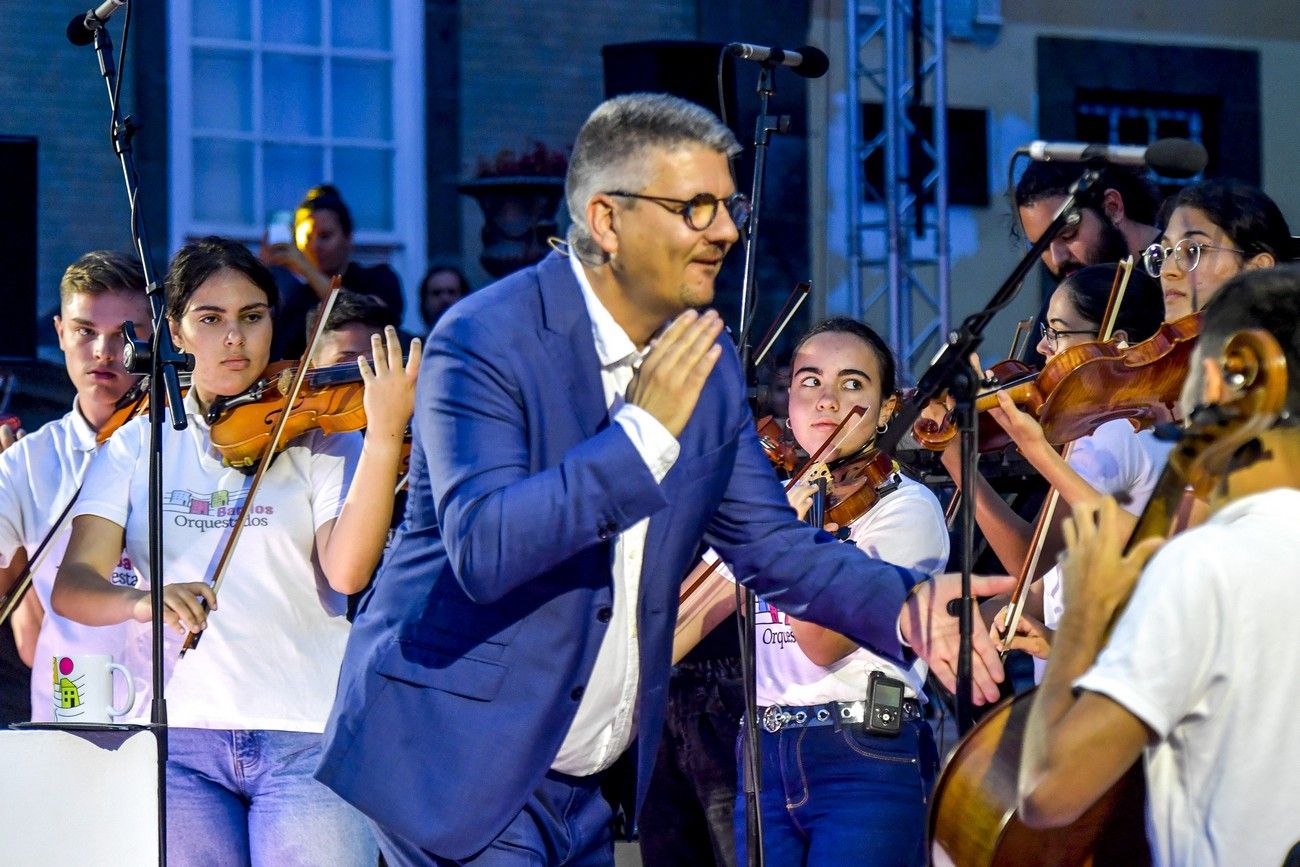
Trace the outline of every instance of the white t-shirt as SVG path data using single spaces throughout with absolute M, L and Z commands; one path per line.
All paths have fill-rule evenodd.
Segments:
M 759 599 L 755 626 L 757 699 L 759 705 L 805 706 L 837 701 L 856 701 L 865 699 L 870 673 L 877 670 L 905 683 L 907 697 L 921 697 L 927 668 L 920 658 L 907 669 L 862 647 L 827 668 L 811 661 L 800 649 L 786 613 Z M 945 569 L 949 553 L 949 539 L 942 509 L 931 491 L 916 481 L 901 475 L 900 485 L 850 526 L 850 542 L 874 558 L 932 575 Z
M 1300 680 L 1300 643 L 1295 637 L 1300 598 L 1300 490 L 1280 489 L 1240 499 L 1218 511 L 1207 523 L 1175 537 L 1151 560 L 1098 661 L 1074 685 L 1111 697 L 1153 729 L 1159 741 L 1146 749 L 1148 832 L 1157 865 L 1278 865 L 1300 837 L 1300 739 L 1297 735 L 1295 686 Z
M 1174 443 L 1157 440 L 1150 429 L 1136 433 L 1128 421 L 1120 419 L 1102 424 L 1090 435 L 1077 440 L 1067 460 L 1068 465 L 1101 494 L 1114 496 L 1124 510 L 1140 516 L 1154 490 Z M 1053 566 L 1044 576 L 1044 625 L 1055 630 L 1063 610 L 1059 567 Z M 1040 679 L 1043 667 L 1043 661 L 1037 661 L 1036 669 Z
M 165 663 L 169 720 L 173 726 L 225 729 L 263 729 L 321 732 L 330 710 L 349 626 L 344 616 L 347 597 L 332 590 L 313 566 L 314 530 L 339 515 L 363 443 L 360 434 L 337 434 L 327 437 L 316 431 L 295 439 L 266 470 L 221 587 L 218 602 L 199 645 L 178 660 L 181 636 L 168 629 Z M 210 446 L 208 429 L 190 394 L 185 401 L 189 425 L 183 432 L 163 426 L 164 540 L 166 582 L 208 581 L 252 478 L 224 466 Z M 126 550 L 148 582 L 148 420 L 139 418 L 124 425 L 93 460 L 75 515 L 95 514 L 125 527 Z M 150 671 L 150 626 L 131 623 L 128 653 L 133 673 Z M 147 718 L 151 693 L 147 678 L 138 682 L 134 718 Z
M 74 404 L 72 411 L 23 438 L 0 455 L 0 566 L 8 566 L 18 548 L 25 549 L 29 562 L 65 508 L 75 496 L 97 447 L 96 435 Z M 127 631 L 124 625 L 97 627 L 86 626 L 56 615 L 50 604 L 51 589 L 69 539 L 70 518 L 49 542 L 39 567 L 32 574 L 32 588 L 45 612 L 35 648 L 31 680 L 32 720 L 39 722 L 54 721 L 51 666 L 54 655 L 79 654 L 105 654 L 122 663 Z M 137 584 L 137 576 L 125 556 L 111 576 L 113 583 L 128 586 Z M 125 695 L 118 678 L 114 678 L 119 703 Z

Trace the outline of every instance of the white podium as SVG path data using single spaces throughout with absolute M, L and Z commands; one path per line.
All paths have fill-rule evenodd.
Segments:
M 0 863 L 36 867 L 74 864 L 99 867 L 157 867 L 157 741 L 152 730 L 106 728 L 92 731 L 41 729 L 0 730 Z

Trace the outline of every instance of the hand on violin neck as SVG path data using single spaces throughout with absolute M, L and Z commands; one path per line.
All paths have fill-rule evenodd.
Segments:
M 420 342 L 418 338 L 412 341 L 408 358 L 403 365 L 401 344 L 395 328 L 388 326 L 382 338 L 379 334 L 371 335 L 373 370 L 365 355 L 357 358 L 358 367 L 365 386 L 363 401 L 367 425 L 367 441 L 372 437 L 394 441 L 399 447 L 413 411 L 415 395 L 415 386 L 421 361 Z
M 1045 448 L 1050 448 L 1042 427 L 1034 417 L 1020 409 L 1006 390 L 996 392 L 998 407 L 989 410 L 990 415 L 1008 434 L 1028 460 L 1032 458 L 1031 452 Z
M 804 481 L 796 484 L 786 492 L 787 499 L 801 521 L 805 519 L 818 490 L 817 486 L 810 482 Z

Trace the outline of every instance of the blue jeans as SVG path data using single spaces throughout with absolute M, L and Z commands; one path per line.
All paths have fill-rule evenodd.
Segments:
M 536 867 L 613 867 L 612 811 L 600 789 L 600 776 L 574 777 L 550 771 L 528 799 L 522 810 L 484 850 L 467 859 L 447 859 L 423 849 L 407 840 L 387 832 L 381 826 L 374 826 L 385 860 L 390 867 Z
M 217 730 L 174 728 L 169 730 L 167 774 L 167 846 L 169 867 L 245 867 L 249 865 L 333 865 L 371 867 L 377 863 L 377 846 L 362 815 L 312 776 L 319 761 L 321 734 L 262 730 Z
M 772 734 L 760 729 L 761 780 L 760 802 L 766 863 L 775 867 L 797 867 L 833 864 L 878 867 L 925 865 L 926 805 L 939 763 L 931 729 L 922 719 L 906 722 L 896 738 L 863 732 L 862 726 L 790 728 Z M 745 864 L 745 813 L 743 785 L 738 794 L 736 814 L 738 861 Z

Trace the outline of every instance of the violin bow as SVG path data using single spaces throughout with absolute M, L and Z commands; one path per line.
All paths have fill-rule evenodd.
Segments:
M 31 586 L 33 574 L 42 564 L 48 553 L 51 542 L 66 528 L 66 522 L 73 506 L 76 502 L 81 491 L 79 487 L 62 511 L 54 524 L 38 546 L 33 556 L 19 575 L 14 586 L 7 595 L 0 597 L 0 625 L 4 624 L 16 609 Z
M 1009 359 L 1013 359 L 1018 357 L 1019 353 L 1024 347 L 1022 344 L 1022 338 L 1027 346 L 1031 320 L 1027 318 L 1018 320 L 1013 334 L 1010 348 L 1007 357 Z
M 758 350 L 753 363 L 755 367 L 761 364 L 793 317 L 809 296 L 812 283 L 805 281 L 797 284 L 787 298 L 768 331 L 760 341 Z
M 1103 343 L 1109 341 L 1112 335 L 1119 311 L 1124 299 L 1134 263 L 1133 255 L 1128 255 L 1118 265 L 1106 307 L 1100 325 L 1098 340 Z
M 813 452 L 803 467 L 788 480 L 785 487 L 787 492 L 802 480 L 821 461 L 821 457 L 832 448 L 837 448 L 849 435 L 855 431 L 865 416 L 865 408 L 860 405 L 855 405 L 845 416 L 837 426 L 827 437 L 819 448 Z M 849 425 L 852 420 L 853 424 Z
M 999 643 L 999 652 L 1005 655 L 1009 650 L 1028 596 L 1027 589 L 1038 569 L 1042 551 L 1059 499 L 1059 491 L 1054 486 L 1050 491 L 1037 521 L 1027 556 L 1012 592 L 1008 607 L 1009 611 Z M 1131 255 L 1126 257 L 1118 264 L 1098 333 L 1098 342 L 1110 341 L 1132 272 L 1134 261 Z M 1062 453 L 1062 458 L 1067 460 L 1074 444 L 1070 442 Z
M 314 351 L 325 330 L 326 325 L 341 288 L 341 278 L 335 276 L 331 282 L 331 292 L 324 304 L 312 335 L 293 375 L 280 416 L 273 427 L 269 443 L 259 462 L 240 508 L 234 525 L 219 558 L 212 577 L 213 594 L 219 593 L 229 561 L 234 550 L 262 479 L 278 448 L 292 408 L 296 401 L 307 372 Z M 201 632 L 188 632 L 179 653 L 182 659 L 187 651 L 197 646 Z
M 1059 489 L 1052 487 L 1039 514 L 1026 558 L 1011 594 L 1008 606 L 1009 612 L 999 639 L 999 653 L 1005 655 L 1010 649 L 1010 645 L 1016 634 L 1016 628 L 1023 613 L 1028 596 L 1028 587 L 1037 573 L 1042 553 L 1060 498 Z M 1067 444 L 1062 454 L 1063 459 L 1067 460 L 1074 443 Z
M 798 472 L 786 482 L 784 490 L 788 491 L 796 484 L 814 467 L 820 462 L 820 457 L 832 447 L 837 446 L 847 437 L 861 420 L 865 413 L 865 408 L 855 405 Z M 701 573 L 692 580 L 692 576 L 688 575 L 686 580 L 690 585 L 684 584 L 679 593 L 679 605 L 686 602 L 699 588 L 705 584 L 721 562 L 720 558 L 712 563 Z M 851 420 L 856 420 L 852 428 L 845 429 Z M 699 569 L 698 564 L 692 575 Z
M 0 625 L 4 624 L 16 609 L 31 586 L 33 574 L 39 569 L 48 553 L 50 543 L 65 530 L 70 511 L 79 498 L 84 485 L 78 487 L 36 549 L 31 558 L 19 575 L 9 593 L 0 596 Z M 142 376 L 119 400 L 115 408 L 115 414 L 123 408 L 129 408 L 125 419 L 133 418 L 148 398 L 147 376 Z M 97 431 L 96 438 L 98 444 L 100 435 Z
M 1015 637 L 1015 628 L 1021 621 L 1028 595 L 1028 587 L 1039 569 L 1039 564 L 1057 506 L 1061 499 L 1061 493 L 1054 487 L 1048 493 L 1048 498 L 1040 512 L 1028 553 L 1011 594 L 1010 609 L 998 648 L 998 653 L 1005 654 L 1011 649 L 1011 642 Z M 1106 312 L 1101 314 L 1101 328 L 1097 333 L 1097 341 L 1105 343 L 1115 331 L 1115 321 L 1119 316 L 1119 308 L 1125 301 L 1125 295 L 1134 265 L 1134 257 L 1126 256 L 1116 268 L 1114 281 L 1110 285 L 1110 295 L 1106 302 Z M 1060 456 L 1066 460 L 1070 460 L 1070 452 L 1074 447 L 1074 442 L 1069 442 Z

